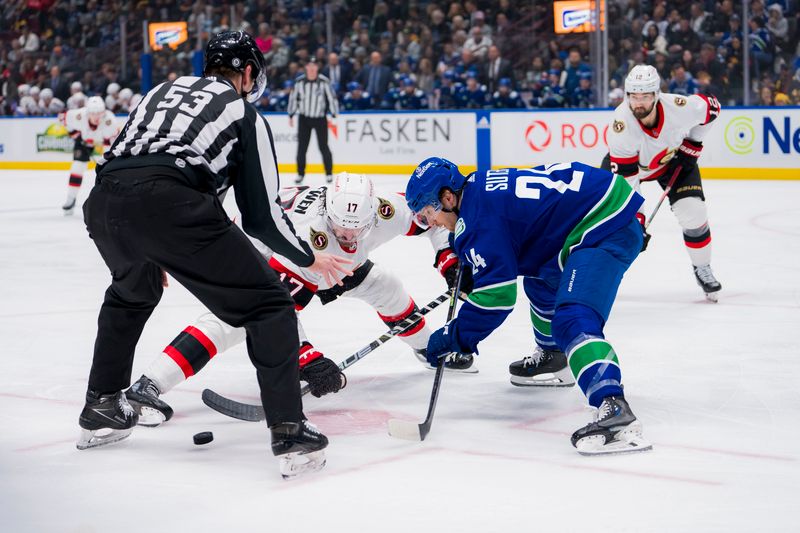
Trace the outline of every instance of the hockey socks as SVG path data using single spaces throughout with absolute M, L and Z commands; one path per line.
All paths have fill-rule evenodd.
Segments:
M 154 360 L 143 374 L 151 379 L 163 395 L 178 384 L 200 371 L 217 352 L 217 347 L 201 330 L 193 326 L 189 326 L 178 335 L 164 350 L 161 356 Z
M 568 348 L 567 354 L 569 365 L 581 389 L 592 407 L 599 407 L 606 396 L 622 395 L 621 378 L 621 373 L 617 356 L 610 344 L 602 338 L 588 337 Z

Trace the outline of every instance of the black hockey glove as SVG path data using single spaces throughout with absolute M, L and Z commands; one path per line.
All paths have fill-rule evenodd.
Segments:
M 310 387 L 310 391 L 312 395 L 318 398 L 329 393 L 336 393 L 345 387 L 347 383 L 346 377 L 335 363 L 329 359 L 324 357 L 319 357 L 301 368 L 300 369 L 300 379 L 307 382 Z
M 94 149 L 94 146 L 89 144 L 86 141 L 85 142 L 79 134 L 75 140 L 73 152 L 73 159 L 76 161 L 85 162 L 89 162 Z
M 636 216 L 638 222 L 639 222 L 643 236 L 643 240 L 642 247 L 640 253 L 646 250 L 650 240 L 651 236 L 646 230 L 644 226 L 645 224 L 645 217 L 643 213 L 637 213 Z
M 448 289 L 452 289 L 456 281 L 459 263 L 459 259 L 451 248 L 446 248 L 437 252 L 434 266 L 445 279 Z M 473 289 L 473 281 L 471 268 L 465 268 L 461 283 L 460 292 L 468 295 Z
M 702 142 L 696 141 L 687 138 L 684 139 L 672 161 L 670 162 L 669 167 L 665 175 L 668 180 L 679 166 L 680 168 L 679 175 L 679 179 L 687 177 L 695 168 L 703 147 Z

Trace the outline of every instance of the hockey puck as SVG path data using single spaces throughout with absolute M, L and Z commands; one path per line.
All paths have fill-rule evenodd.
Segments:
M 203 445 L 209 443 L 213 440 L 213 432 L 201 432 L 193 435 L 193 441 L 195 445 Z

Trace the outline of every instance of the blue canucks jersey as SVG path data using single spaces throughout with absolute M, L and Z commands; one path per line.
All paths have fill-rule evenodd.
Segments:
M 372 107 L 372 103 L 371 98 L 368 92 L 364 91 L 363 90 L 358 98 L 351 92 L 347 92 L 342 99 L 342 107 L 348 111 L 355 111 L 371 109 Z
M 477 344 L 502 323 L 516 303 L 517 276 L 539 277 L 542 267 L 563 269 L 566 259 L 576 250 L 594 246 L 613 233 L 630 224 L 644 200 L 622 177 L 581 163 L 573 162 L 523 169 L 506 168 L 472 174 L 466 184 L 454 233 L 454 248 L 459 257 L 473 273 L 474 288 L 459 312 L 457 333 L 459 344 L 466 350 L 475 351 Z

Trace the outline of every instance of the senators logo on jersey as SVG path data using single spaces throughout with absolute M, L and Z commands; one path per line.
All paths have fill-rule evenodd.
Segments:
M 378 214 L 382 219 L 387 220 L 391 219 L 395 214 L 395 209 L 393 205 L 389 201 L 382 198 L 378 198 L 379 200 Z
M 313 247 L 318 250 L 323 250 L 327 247 L 328 243 L 328 237 L 325 233 L 316 231 L 312 228 L 310 231 L 310 240 Z
M 676 96 L 674 101 L 677 106 L 682 107 L 686 105 L 687 101 L 686 99 L 680 96 Z
M 614 120 L 612 125 L 613 131 L 617 133 L 621 133 L 625 128 L 625 123 L 622 121 L 618 120 Z

